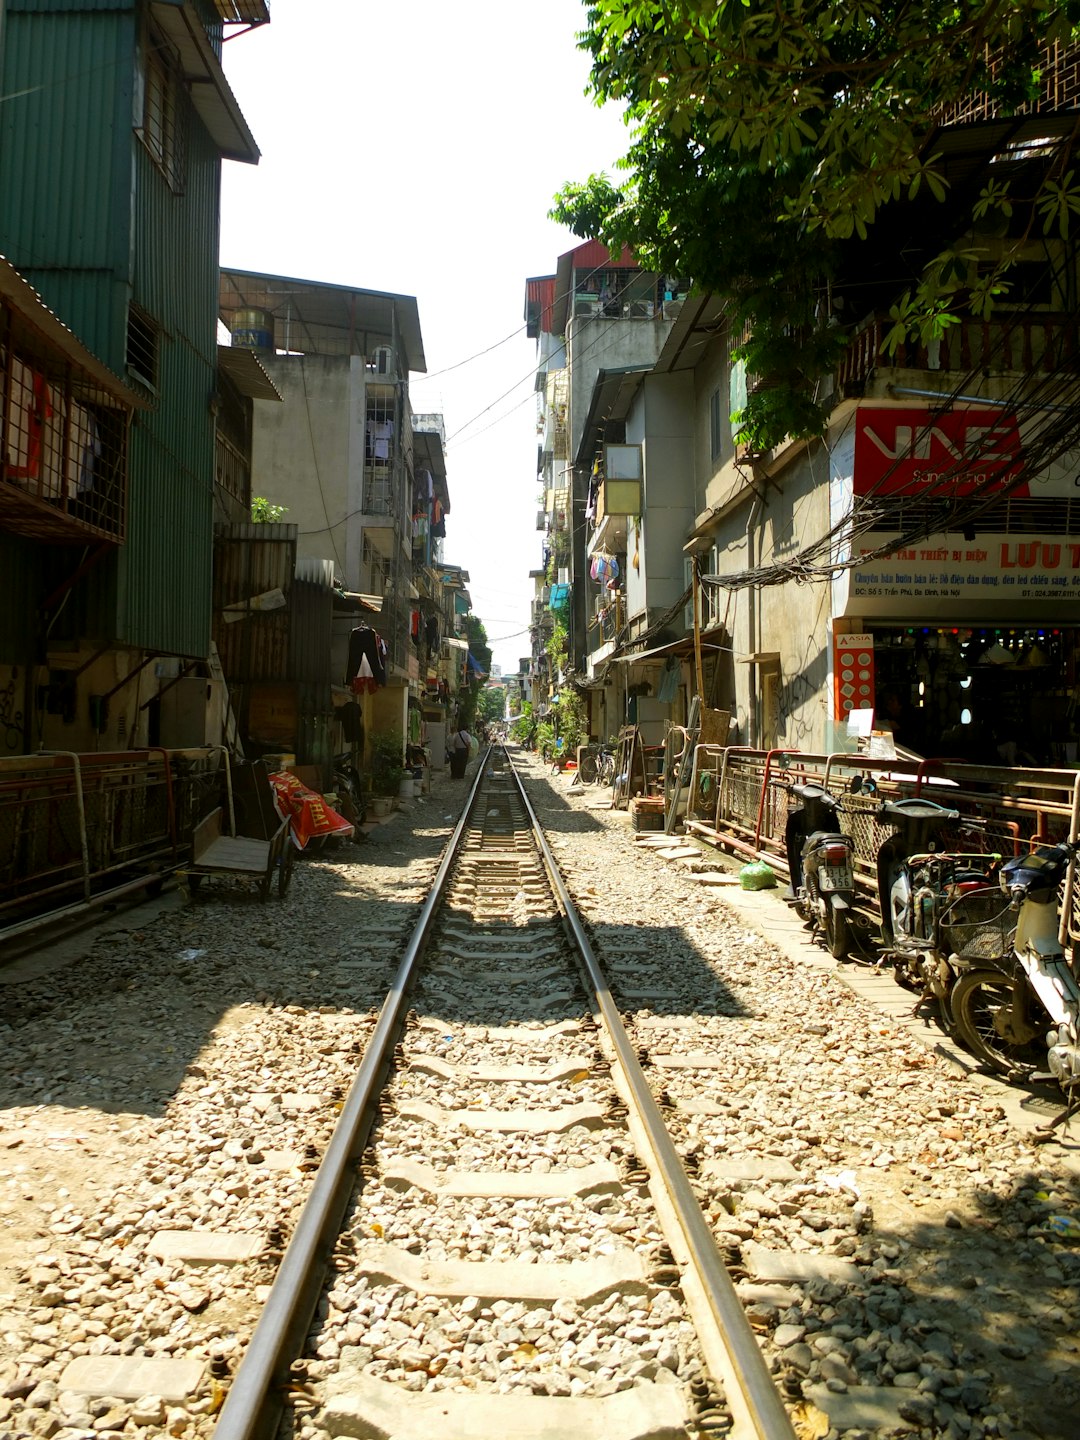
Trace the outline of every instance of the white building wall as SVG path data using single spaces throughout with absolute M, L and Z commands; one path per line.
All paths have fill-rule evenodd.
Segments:
M 570 395 L 570 455 L 576 456 L 587 416 L 597 374 L 601 369 L 610 370 L 654 363 L 672 327 L 673 321 L 616 319 L 593 317 L 576 317 L 569 321 L 567 329 L 567 349 L 571 380 Z

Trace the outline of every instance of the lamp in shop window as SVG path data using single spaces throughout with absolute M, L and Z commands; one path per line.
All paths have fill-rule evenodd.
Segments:
M 996 639 L 992 645 L 988 648 L 980 659 L 979 664 L 986 664 L 999 666 L 1006 665 L 1011 665 L 1015 663 L 1015 656 L 1001 643 L 1000 639 Z

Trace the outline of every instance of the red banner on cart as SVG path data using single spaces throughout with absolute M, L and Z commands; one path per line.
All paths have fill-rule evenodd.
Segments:
M 274 790 L 277 809 L 282 818 L 290 820 L 292 839 L 302 851 L 313 838 L 330 835 L 352 835 L 354 827 L 326 803 L 322 795 L 305 787 L 295 776 L 285 771 L 268 776 Z

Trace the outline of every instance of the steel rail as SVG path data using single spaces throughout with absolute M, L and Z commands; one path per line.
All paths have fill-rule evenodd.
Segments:
M 725 1397 L 739 1428 L 760 1440 L 795 1440 L 795 1431 L 760 1350 L 657 1103 L 649 1087 L 604 976 L 517 769 L 507 753 L 507 763 L 517 785 L 555 891 L 564 911 L 564 921 L 584 964 L 624 1078 L 652 1148 L 656 1171 L 674 1208 L 690 1260 L 698 1276 L 729 1362 L 723 1381 Z
M 254 1333 L 230 1387 L 213 1432 L 214 1440 L 271 1440 L 285 1400 L 286 1367 L 298 1349 L 316 1309 L 328 1258 L 354 1186 L 354 1166 L 366 1143 L 375 1105 L 406 1015 L 405 1003 L 416 962 L 423 950 L 475 804 L 492 753 L 490 748 L 483 757 L 465 807 L 452 835 L 377 1022 L 276 1275 Z

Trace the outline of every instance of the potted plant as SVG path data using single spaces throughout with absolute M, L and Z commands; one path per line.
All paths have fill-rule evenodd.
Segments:
M 404 746 L 401 731 L 378 733 L 371 737 L 371 786 L 377 809 L 388 813 L 399 793 L 402 778 L 405 772 L 403 764 Z M 380 800 L 388 803 L 377 804 Z

